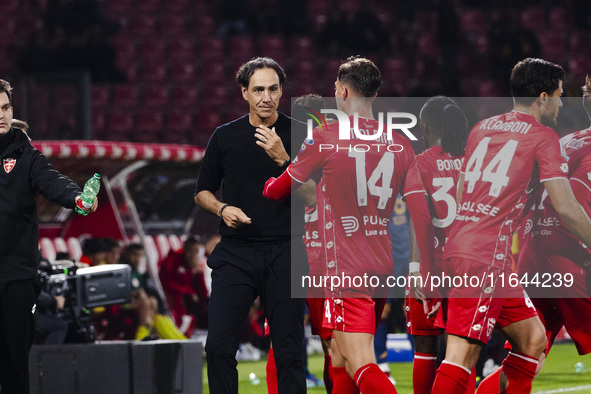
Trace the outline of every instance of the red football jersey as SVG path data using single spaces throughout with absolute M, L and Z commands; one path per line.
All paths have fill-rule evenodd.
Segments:
M 323 244 L 321 236 L 321 231 L 319 231 L 318 210 L 318 205 L 315 207 L 305 207 L 305 232 L 304 241 L 308 258 L 310 273 L 312 275 L 324 274 L 326 271 L 323 256 Z
M 568 257 L 575 261 L 579 261 L 583 258 L 589 259 L 589 254 L 583 250 L 583 245 L 568 229 L 555 210 L 547 193 L 543 193 L 541 200 L 535 204 L 527 218 L 524 230 L 522 253 L 536 253 L 541 255 L 558 254 Z M 561 143 L 568 159 L 570 184 L 577 199 L 589 215 L 591 215 L 591 129 L 586 129 L 566 136 L 561 139 Z
M 350 140 L 339 140 L 339 126 L 336 122 L 328 125 L 327 129 L 316 128 L 313 132 L 313 139 L 305 141 L 299 154 L 290 167 L 290 174 L 295 181 L 302 183 L 321 174 L 323 179 L 324 203 L 319 214 L 319 225 L 322 226 L 326 266 L 330 275 L 392 274 L 393 269 L 391 246 L 388 230 L 388 222 L 398 193 L 424 192 L 423 184 L 407 182 L 407 172 L 417 171 L 414 161 L 414 152 L 408 139 L 393 132 L 393 141 L 388 141 L 385 134 L 376 141 L 359 140 L 353 132 Z M 376 120 L 359 117 L 359 130 L 373 136 L 380 125 Z M 349 120 L 353 125 L 353 116 Z
M 457 185 L 462 164 L 463 157 L 453 157 L 448 153 L 444 153 L 441 146 L 433 146 L 416 156 L 416 163 L 421 179 L 429 198 L 428 199 L 431 216 L 433 220 L 435 239 L 435 255 L 438 262 L 441 262 L 444 247 L 457 212 L 456 195 Z
M 524 112 L 513 111 L 480 121 L 472 130 L 468 139 L 464 162 L 461 173 L 464 174 L 464 187 L 461 201 L 443 258 L 460 257 L 510 271 L 512 234 L 516 229 L 533 202 L 530 198 L 540 191 L 541 182 L 559 178 L 566 178 L 568 174 L 568 165 L 562 153 L 558 135 L 555 131 L 542 125 L 532 116 Z

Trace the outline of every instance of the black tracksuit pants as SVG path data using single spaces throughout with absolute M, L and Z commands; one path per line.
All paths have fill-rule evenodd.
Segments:
M 29 393 L 29 352 L 33 342 L 35 322 L 34 310 L 39 288 L 34 280 L 15 282 L 7 284 L 0 284 L 0 385 L 2 394 L 24 394 Z
M 260 296 L 270 329 L 277 369 L 279 394 L 306 393 L 305 373 L 302 356 L 303 336 L 303 321 L 305 298 L 291 298 L 291 253 L 301 257 L 297 258 L 299 267 L 293 271 L 302 272 L 302 265 L 308 266 L 302 238 L 292 238 L 292 242 L 287 241 L 263 244 L 238 244 L 223 238 L 208 259 L 208 264 L 212 269 L 212 290 L 210 301 L 208 335 L 206 345 L 208 374 L 210 394 L 238 394 L 238 376 L 235 356 L 239 346 L 240 329 L 254 299 Z

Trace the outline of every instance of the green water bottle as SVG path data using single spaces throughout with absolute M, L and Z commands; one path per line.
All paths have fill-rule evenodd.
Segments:
M 88 180 L 85 185 L 82 193 L 75 209 L 75 211 L 79 214 L 86 216 L 89 213 L 85 211 L 81 208 L 89 209 L 93 204 L 97 195 L 98 195 L 100 188 L 100 174 L 95 173 L 93 177 Z

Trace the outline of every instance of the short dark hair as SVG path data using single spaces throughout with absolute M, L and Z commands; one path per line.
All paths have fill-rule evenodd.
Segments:
M 537 58 L 526 58 L 515 65 L 512 71 L 510 79 L 511 92 L 516 101 L 526 105 L 531 105 L 539 95 L 545 92 L 549 94 L 558 89 L 560 81 L 564 81 L 566 74 L 563 68 L 559 65 Z
M 305 114 L 309 111 L 305 108 L 308 108 L 312 109 L 318 112 L 322 109 L 326 108 L 326 104 L 324 98 L 317 94 L 308 94 L 299 97 L 294 100 L 292 108 L 292 118 L 300 121 L 305 123 L 309 117 L 309 116 Z
M 127 245 L 125 249 L 125 252 L 138 251 L 142 251 L 144 250 L 144 246 L 142 244 L 138 243 L 131 243 Z
M 337 78 L 340 82 L 348 85 L 357 92 L 361 94 L 365 97 L 374 97 L 377 93 L 382 83 L 381 74 L 377 66 L 369 59 L 358 56 L 353 56 L 346 59 L 340 66 L 338 70 Z
M 13 89 L 8 81 L 4 80 L 5 79 L 0 79 L 0 93 L 6 93 L 8 97 L 10 105 L 11 104 L 12 106 L 12 91 Z
M 587 75 L 585 80 L 585 84 L 582 88 L 583 94 L 583 106 L 589 117 L 590 119 L 591 117 L 591 78 Z
M 236 79 L 239 84 L 244 88 L 248 88 L 250 81 L 250 79 L 256 70 L 260 69 L 269 68 L 275 70 L 279 78 L 280 86 L 284 83 L 286 79 L 286 74 L 282 67 L 274 60 L 270 58 L 266 57 L 256 57 L 241 65 L 236 74 Z

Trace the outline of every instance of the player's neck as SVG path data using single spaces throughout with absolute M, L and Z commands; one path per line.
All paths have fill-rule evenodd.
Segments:
M 517 105 L 514 105 L 513 111 L 518 112 L 524 113 L 528 114 L 532 116 L 536 119 L 536 121 L 540 122 L 541 118 L 540 111 L 533 106 L 526 107 L 526 106 L 515 104 Z
M 249 122 L 252 126 L 257 127 L 261 125 L 269 127 L 273 125 L 274 125 L 278 118 L 278 113 L 276 112 L 275 111 L 274 115 L 267 118 L 262 118 L 254 113 L 250 111 L 249 118 Z
M 371 102 L 369 105 L 365 104 L 359 103 L 359 105 L 351 105 L 347 110 L 347 115 L 352 116 L 356 114 L 360 117 L 371 119 L 374 119 L 373 110 L 372 112 Z

